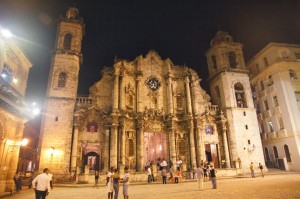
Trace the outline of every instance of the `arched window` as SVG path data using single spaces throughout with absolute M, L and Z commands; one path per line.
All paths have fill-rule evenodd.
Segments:
M 216 95 L 219 99 L 221 95 L 220 94 L 220 90 L 218 86 L 215 87 L 215 88 Z
M 297 79 L 297 78 L 296 74 L 294 70 L 290 69 L 289 71 L 290 79 L 293 80 L 293 79 Z
M 128 155 L 129 157 L 133 157 L 134 155 L 134 143 L 132 139 L 128 139 Z
M 268 148 L 265 148 L 265 155 L 267 162 L 270 161 L 270 157 Z
M 211 59 L 213 66 L 214 69 L 217 69 L 217 64 L 216 57 L 217 56 L 213 55 L 212 54 Z
M 70 34 L 66 34 L 64 37 L 63 49 L 64 48 L 66 50 L 70 50 L 71 49 L 72 35 Z
M 231 68 L 236 68 L 237 64 L 236 60 L 236 56 L 235 52 L 231 51 L 228 53 L 228 55 L 229 63 Z
M 277 148 L 276 146 L 273 147 L 274 155 L 275 159 L 278 159 L 279 158 Z
M 65 72 L 61 72 L 59 75 L 58 80 L 58 87 L 65 87 L 66 85 L 66 80 L 67 76 Z
M 235 95 L 236 99 L 237 107 L 246 108 L 247 106 L 245 98 L 245 94 L 243 85 L 241 83 L 237 83 L 237 85 L 236 83 L 234 87 L 235 91 Z
M 284 149 L 286 157 L 287 162 L 291 162 L 291 158 L 288 146 L 286 145 L 284 145 Z
M 184 140 L 180 140 L 179 143 L 179 155 L 181 156 L 185 156 L 186 154 L 186 144 Z
M 270 86 L 274 84 L 272 83 L 274 83 L 271 75 L 269 75 L 268 80 L 268 85 Z

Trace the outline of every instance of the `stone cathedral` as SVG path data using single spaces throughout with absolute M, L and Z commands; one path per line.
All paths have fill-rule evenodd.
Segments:
M 198 165 L 204 162 L 212 163 L 217 168 L 224 168 L 228 171 L 238 169 L 242 172 L 248 171 L 250 162 L 259 163 L 264 163 L 261 141 L 249 81 L 248 72 L 245 67 L 241 44 L 234 42 L 232 38 L 228 33 L 219 31 L 212 40 L 210 49 L 206 53 L 208 62 L 211 97 L 201 88 L 199 75 L 191 68 L 174 64 L 170 59 L 162 59 L 156 51 L 151 50 L 145 56 L 141 55 L 132 60 L 115 59 L 113 66 L 104 68 L 98 82 L 91 86 L 89 97 L 77 97 L 77 92 L 79 69 L 82 61 L 81 44 L 84 33 L 84 21 L 80 18 L 78 9 L 69 7 L 65 16 L 60 19 L 57 28 L 57 34 L 48 83 L 47 95 L 41 127 L 40 146 L 40 170 L 48 166 L 54 174 L 65 174 L 72 171 L 79 173 L 98 170 L 102 172 L 106 171 L 111 167 L 127 166 L 132 172 L 140 173 L 151 161 L 170 160 L 174 163 L 180 158 L 186 166 Z

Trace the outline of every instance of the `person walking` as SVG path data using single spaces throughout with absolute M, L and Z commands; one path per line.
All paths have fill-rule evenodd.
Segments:
M 95 181 L 94 188 L 98 188 L 99 172 L 97 171 L 95 171 L 95 174 L 94 178 L 95 176 Z
M 164 184 L 168 184 L 166 183 L 167 175 L 167 171 L 165 167 L 164 166 L 161 172 L 163 185 Z
M 264 177 L 263 168 L 262 164 L 260 162 L 259 164 L 259 170 L 260 168 L 262 179 Z
M 211 165 L 210 170 L 210 178 L 212 182 L 212 186 L 214 186 L 211 188 L 216 189 L 217 189 L 216 174 L 216 170 L 215 172 L 214 166 Z
M 204 174 L 202 166 L 198 166 L 196 169 L 197 179 L 198 184 L 198 188 L 200 191 L 204 190 L 204 185 L 203 187 L 204 181 L 203 183 L 204 175 Z
M 50 185 L 50 179 L 48 175 L 49 171 L 48 167 L 43 170 L 43 173 L 36 176 L 32 182 L 32 185 L 33 189 L 35 192 L 36 199 L 45 199 L 46 197 L 49 193 L 51 188 Z
M 22 184 L 24 183 L 22 183 L 24 175 L 22 172 L 19 172 L 18 177 L 19 175 L 18 182 L 18 186 L 20 192 L 22 189 Z
M 124 199 L 129 199 L 129 194 L 128 190 L 129 182 L 129 175 L 130 175 L 127 167 L 124 168 L 125 173 L 123 179 L 122 178 L 123 186 L 123 193 Z
M 169 180 L 173 180 L 171 181 L 174 182 L 174 177 L 173 179 L 174 176 L 174 172 L 175 174 L 174 169 L 175 166 L 173 166 L 169 168 L 171 169 L 169 170 L 170 174 Z
M 251 177 L 254 178 L 255 178 L 254 169 L 254 165 L 252 161 L 250 165 Z
M 48 177 L 49 175 L 50 182 L 50 186 L 52 190 L 53 188 L 53 175 L 51 171 L 49 169 Z
M 151 183 L 152 181 L 152 177 L 151 166 L 147 168 L 148 179 L 148 183 Z
M 113 171 L 113 167 L 111 167 L 111 170 L 107 172 L 106 181 L 106 185 L 108 188 L 108 199 L 113 199 L 113 186 L 112 179 Z
M 114 195 L 114 199 L 118 199 L 119 187 L 120 173 L 119 175 L 118 169 L 114 169 L 114 174 L 112 175 L 113 183 Z
M 196 172 L 196 168 L 194 164 L 192 167 L 192 179 L 195 179 Z
M 15 185 L 17 193 L 19 190 L 20 190 L 18 181 L 19 177 L 19 173 L 17 172 L 16 172 L 13 178 Z

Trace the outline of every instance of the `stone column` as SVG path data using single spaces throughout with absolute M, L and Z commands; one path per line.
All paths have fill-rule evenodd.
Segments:
M 104 169 L 106 171 L 110 170 L 109 165 L 110 165 L 109 162 L 109 129 L 106 129 L 105 132 L 105 136 L 104 134 L 105 138 L 103 139 L 105 139 L 103 151 L 103 155 Z
M 194 166 L 198 166 L 196 164 L 196 156 L 195 147 L 195 143 L 194 138 L 195 140 L 194 133 L 194 128 L 192 119 L 190 119 L 189 122 L 189 138 L 190 148 L 191 166 L 196 165 Z
M 141 112 L 142 110 L 141 94 L 141 74 L 138 74 L 137 78 L 136 79 L 136 87 L 137 87 L 136 91 L 137 89 L 136 94 L 136 100 L 137 106 L 136 104 L 137 108 L 136 106 L 137 110 L 137 112 Z
M 198 115 L 198 106 L 196 102 L 196 88 L 198 84 L 198 82 L 199 80 L 195 78 L 197 77 L 193 76 L 191 78 L 191 82 L 192 90 L 191 88 L 192 94 L 192 99 L 193 107 L 192 105 L 193 112 L 195 116 Z
M 176 164 L 176 154 L 175 143 L 175 139 L 174 130 L 171 128 L 169 128 L 169 139 L 170 155 L 170 160 L 174 163 L 172 164 Z
M 125 94 L 124 79 L 124 72 L 123 70 L 120 82 L 120 108 L 121 110 L 125 110 Z
M 123 121 L 120 128 L 120 162 L 122 162 L 122 164 L 125 164 L 125 147 L 126 139 L 125 130 L 124 121 Z
M 112 167 L 117 168 L 118 164 L 117 163 L 117 148 L 118 150 L 117 146 L 118 132 L 118 126 L 117 124 L 113 124 L 111 128 L 111 132 L 110 145 L 110 167 Z
M 221 113 L 221 120 L 222 132 L 224 149 L 225 157 L 225 162 L 226 168 L 230 168 L 231 167 L 230 164 L 229 147 L 228 149 L 227 131 L 226 123 L 227 119 L 224 116 L 222 112 Z
M 203 129 L 199 127 L 196 128 L 197 140 L 197 155 L 198 165 L 201 164 L 202 160 L 203 162 L 205 158 L 204 150 L 203 137 L 202 133 L 203 135 L 202 131 L 203 133 Z
M 113 90 L 114 88 L 113 93 L 113 110 L 114 112 L 118 110 L 119 94 L 119 70 L 118 66 L 115 66 L 114 77 L 114 86 Z
M 185 79 L 186 97 L 187 95 L 187 110 L 189 115 L 192 114 L 192 104 L 190 90 L 189 79 L 187 75 L 185 78 Z
M 144 123 L 143 120 L 139 120 L 137 126 L 137 136 L 136 134 L 137 140 L 137 152 L 136 150 L 137 158 L 136 163 L 137 167 L 137 171 L 143 171 L 144 167 L 144 126 L 143 128 Z
M 78 127 L 79 126 L 75 125 L 74 130 L 73 142 L 72 147 L 72 151 L 71 166 L 71 170 L 76 170 L 77 164 L 77 157 L 78 153 L 77 155 L 78 149 L 77 151 L 78 141 Z
M 168 75 L 166 83 L 167 85 L 167 95 L 168 111 L 167 109 L 168 113 L 169 114 L 173 115 L 174 111 L 173 110 L 173 100 L 172 89 L 171 82 L 172 84 L 171 77 L 172 76 Z

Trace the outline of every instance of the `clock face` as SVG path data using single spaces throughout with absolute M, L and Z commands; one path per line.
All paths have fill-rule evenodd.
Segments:
M 208 125 L 206 125 L 205 130 L 206 134 L 213 134 L 214 129 L 213 128 L 212 126 Z
M 149 88 L 153 91 L 155 91 L 160 87 L 160 83 L 155 77 L 151 77 L 147 82 L 148 83 L 146 83 Z

